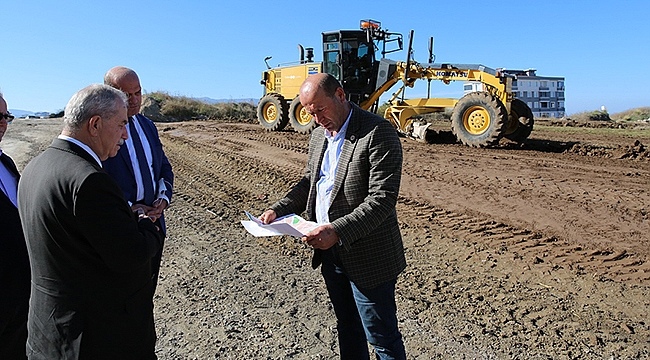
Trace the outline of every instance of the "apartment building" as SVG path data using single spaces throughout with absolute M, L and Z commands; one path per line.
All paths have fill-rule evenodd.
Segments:
M 500 70 L 517 77 L 513 81 L 512 88 L 515 98 L 519 99 L 526 103 L 531 109 L 535 118 L 561 118 L 565 116 L 565 81 L 564 77 L 558 77 L 538 76 L 535 69 L 520 70 L 502 69 Z M 464 85 L 464 93 L 475 91 L 483 91 L 482 84 L 477 82 L 466 82 Z

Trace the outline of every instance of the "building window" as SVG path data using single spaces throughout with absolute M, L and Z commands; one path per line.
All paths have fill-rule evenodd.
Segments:
M 540 81 L 540 87 L 547 87 L 547 81 Z
M 564 98 L 564 93 L 563 91 L 559 91 L 556 93 L 558 98 Z
M 527 91 L 523 91 L 523 95 L 524 99 L 526 97 L 528 97 L 528 92 Z
M 550 102 L 550 108 L 554 109 L 555 107 L 555 102 Z
M 539 97 L 550 97 L 550 92 L 544 91 L 540 91 L 539 93 Z
M 540 107 L 543 109 L 547 109 L 548 107 L 548 102 L 544 101 L 540 102 Z

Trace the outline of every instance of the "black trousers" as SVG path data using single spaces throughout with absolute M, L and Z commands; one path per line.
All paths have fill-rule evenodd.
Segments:
M 27 330 L 28 304 L 25 304 L 6 309 L 2 309 L 0 313 L 0 359 L 15 360 L 27 359 L 26 352 Z

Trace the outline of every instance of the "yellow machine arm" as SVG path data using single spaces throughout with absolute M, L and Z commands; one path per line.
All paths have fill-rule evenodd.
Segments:
M 406 87 L 412 87 L 417 79 L 437 80 L 447 84 L 453 81 L 475 81 L 483 84 L 483 91 L 487 92 L 499 99 L 506 107 L 507 111 L 510 112 L 510 104 L 513 98 L 512 89 L 512 77 L 480 64 L 420 64 L 412 61 L 407 68 L 406 62 L 396 62 L 393 74 L 371 94 L 369 98 L 360 104 L 362 108 L 369 109 L 378 99 L 398 82 L 403 83 L 387 102 L 391 105 L 385 112 L 384 117 L 391 121 L 399 131 L 420 138 L 422 134 L 412 134 L 416 130 L 412 128 L 412 116 L 436 112 L 442 112 L 447 108 L 453 108 L 459 100 L 452 98 L 423 98 L 403 100 L 398 99 Z M 421 133 L 427 129 L 420 129 Z

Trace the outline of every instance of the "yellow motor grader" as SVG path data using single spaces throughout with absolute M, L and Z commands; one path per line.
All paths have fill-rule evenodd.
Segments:
M 264 96 L 260 99 L 257 110 L 258 120 L 263 127 L 271 131 L 283 130 L 289 122 L 298 133 L 309 133 L 316 125 L 312 118 L 303 108 L 298 98 L 299 88 L 305 78 L 311 74 L 323 72 L 331 74 L 341 82 L 349 100 L 366 110 L 377 111 L 380 97 L 399 82 L 399 88 L 387 102 L 389 106 L 383 115 L 401 134 L 423 140 L 429 124 L 417 120 L 416 116 L 436 112 L 444 112 L 446 108 L 452 108 L 451 129 L 458 141 L 472 147 L 485 147 L 497 144 L 502 137 L 521 143 L 530 135 L 533 127 L 533 115 L 526 103 L 513 97 L 512 88 L 513 75 L 478 64 L 457 64 L 431 63 L 432 53 L 431 41 L 429 47 L 430 63 L 418 63 L 410 59 L 413 35 L 411 30 L 406 61 L 396 61 L 385 58 L 386 54 L 403 50 L 403 34 L 384 31 L 379 22 L 372 20 L 361 20 L 359 30 L 341 30 L 322 33 L 323 43 L 323 62 L 314 62 L 313 48 L 305 49 L 300 45 L 300 62 L 271 68 L 268 64 L 269 56 L 265 60 L 268 69 L 263 72 L 261 83 L 264 87 Z M 466 93 L 461 99 L 447 98 L 433 98 L 403 99 L 405 87 L 413 87 L 417 79 L 438 80 L 448 84 L 453 81 L 480 81 L 482 90 Z

